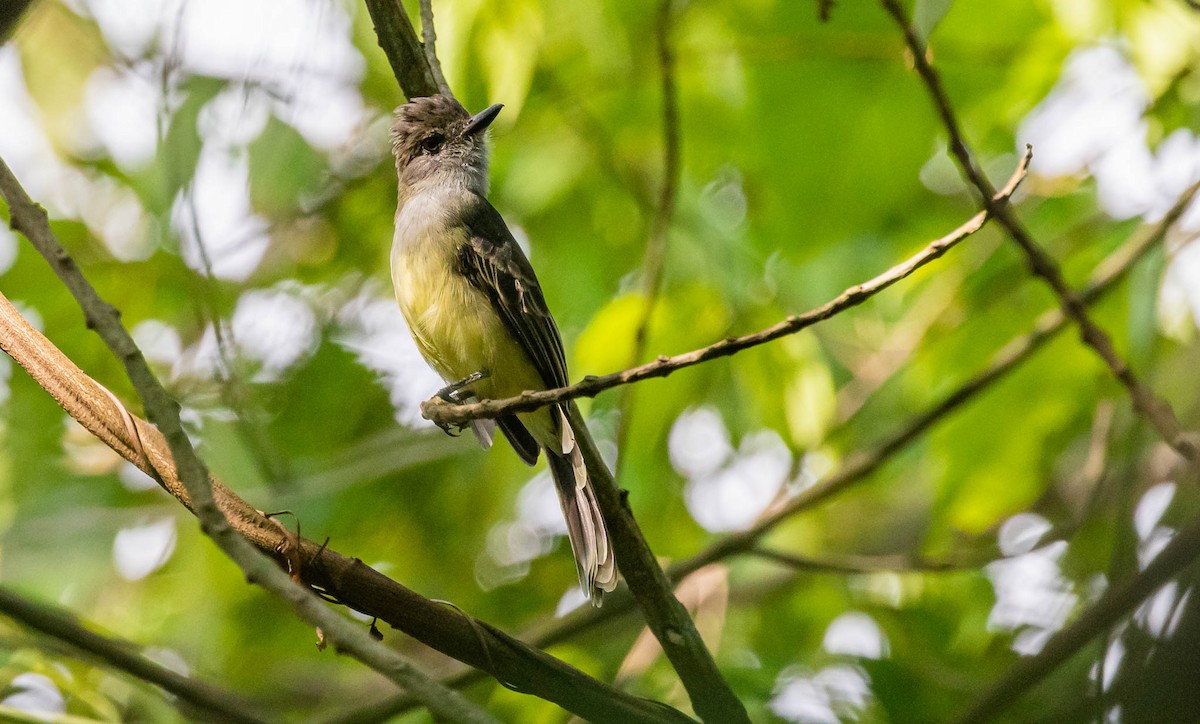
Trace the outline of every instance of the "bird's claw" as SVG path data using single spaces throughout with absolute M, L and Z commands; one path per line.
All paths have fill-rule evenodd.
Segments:
M 471 385 L 490 376 L 490 372 L 484 368 L 458 381 L 448 384 L 435 393 L 435 397 L 453 404 L 461 404 L 469 400 L 474 394 L 467 388 Z
M 450 437 L 458 437 L 468 428 L 464 425 L 459 423 L 450 423 L 436 422 L 437 426 Z
M 474 383 L 486 378 L 491 374 L 488 370 L 484 369 L 472 374 L 463 379 L 447 385 L 436 392 L 434 398 L 453 404 L 462 404 L 468 402 L 474 397 L 474 393 L 467 388 Z M 451 423 L 435 422 L 448 435 L 452 437 L 459 437 L 469 426 L 461 423 Z

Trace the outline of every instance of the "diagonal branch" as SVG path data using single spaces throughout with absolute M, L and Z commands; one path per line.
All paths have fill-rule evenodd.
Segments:
M 224 721 L 253 723 L 269 721 L 267 716 L 239 695 L 203 681 L 177 673 L 143 656 L 136 645 L 130 642 L 98 633 L 91 627 L 80 622 L 69 612 L 27 599 L 6 588 L 0 587 L 0 612 L 27 627 L 36 630 L 113 667 L 159 687 L 187 703 Z
M 800 331 L 860 304 L 938 258 L 982 227 L 989 217 L 989 212 L 980 212 L 948 235 L 932 242 L 915 255 L 874 278 L 849 288 L 825 304 L 803 314 L 792 315 L 768 328 L 738 337 L 730 337 L 705 347 L 670 357 L 661 356 L 654 362 L 599 377 L 591 376 L 570 386 L 543 391 L 527 391 L 516 397 L 465 404 L 453 404 L 434 399 L 422 404 L 422 413 L 427 419 L 444 425 L 464 423 L 472 419 L 497 417 L 516 412 L 525 412 L 558 402 L 581 397 L 592 397 L 608 389 L 649 379 L 667 376 L 678 370 L 737 353 Z M 1025 175 L 1031 155 L 1027 152 L 1006 185 L 997 195 L 1003 202 L 1010 198 Z
M 1067 283 L 1057 262 L 1038 245 L 1017 217 L 1010 205 L 996 198 L 992 185 L 975 163 L 938 74 L 928 59 L 926 48 L 906 16 L 898 0 L 881 0 L 882 4 L 902 30 L 916 69 L 932 98 L 939 116 L 949 135 L 949 147 L 963 174 L 980 196 L 984 207 L 1009 234 L 1025 255 L 1032 273 L 1045 281 L 1057 297 L 1064 312 L 1079 328 L 1083 342 L 1099 356 L 1131 396 L 1134 406 L 1167 443 L 1182 456 L 1194 464 L 1200 464 L 1200 446 L 1185 433 L 1170 405 L 1139 380 L 1130 367 L 1117 352 L 1110 336 L 1090 318 L 1080 297 Z
M 696 555 L 671 567 L 670 573 L 676 579 L 720 559 L 748 550 L 773 528 L 791 516 L 810 508 L 870 475 L 906 446 L 948 415 L 993 386 L 1066 328 L 1070 320 L 1060 308 L 1045 313 L 1037 320 L 1033 333 L 1012 340 L 1001 348 L 989 366 L 875 446 L 851 456 L 838 472 L 821 482 L 806 489 L 746 531 L 729 536 Z M 1199 182 L 1187 190 L 1158 224 L 1143 237 L 1116 251 L 1098 265 L 1090 282 L 1079 296 L 1084 305 L 1094 303 L 1124 278 L 1135 263 L 1160 244 L 1169 230 L 1200 192 Z
M 670 578 L 662 569 L 641 532 L 623 492 L 619 490 L 584 423 L 576 404 L 568 405 L 572 423 L 617 557 L 617 564 L 651 631 L 658 640 L 688 693 L 694 709 L 703 721 L 733 724 L 750 721 L 745 709 L 723 677 L 686 609 L 673 592 Z
M 0 192 L 8 204 L 13 228 L 23 234 L 47 261 L 81 306 L 89 328 L 97 333 L 125 368 L 149 416 L 163 434 L 180 481 L 203 530 L 244 572 L 249 581 L 260 585 L 287 601 L 299 617 L 323 631 L 340 648 L 420 698 L 430 710 L 452 722 L 494 722 L 493 717 L 454 691 L 426 676 L 395 652 L 376 641 L 354 623 L 328 609 L 312 592 L 291 579 L 277 564 L 252 546 L 231 524 L 215 498 L 208 471 L 196 453 L 180 421 L 178 403 L 170 397 L 149 368 L 147 362 L 120 321 L 117 310 L 101 299 L 51 231 L 46 212 L 29 198 L 6 164 L 0 159 Z M 157 467 L 150 474 L 160 477 Z
M 997 352 L 991 364 L 927 410 L 912 418 L 866 455 L 866 462 L 879 458 L 874 465 L 858 463 L 849 471 L 843 470 L 830 479 L 838 489 L 844 489 L 861 481 L 925 431 L 1003 380 L 1067 327 L 1067 320 L 1060 309 L 1052 309 L 1039 318 L 1032 333 L 1012 339 Z M 1081 294 L 1084 304 L 1094 304 L 1122 281 L 1136 264 L 1161 245 L 1169 231 L 1200 192 L 1200 182 L 1185 191 L 1156 225 L 1138 234 L 1099 263 Z M 631 611 L 635 603 L 627 591 L 618 590 L 606 598 L 603 609 L 581 609 L 526 633 L 521 637 L 540 647 L 548 647 L 567 640 L 582 632 L 615 619 Z M 728 537 L 719 540 L 693 557 L 676 563 L 667 570 L 673 582 L 711 562 L 750 551 L 751 545 L 730 545 Z M 409 697 L 398 697 L 371 706 L 365 720 L 399 714 L 416 704 Z M 458 687 L 478 680 L 479 674 L 473 671 L 464 671 L 445 679 L 447 684 Z M 834 489 L 823 496 L 811 498 L 791 512 L 796 514 L 839 490 Z M 851 460 L 864 460 L 859 456 Z
M 233 526 L 259 549 L 285 563 L 284 549 L 291 544 L 298 548 L 302 579 L 352 609 L 377 617 L 434 649 L 492 675 L 517 690 L 552 701 L 581 716 L 594 720 L 615 719 L 644 722 L 690 720 L 652 702 L 632 697 L 595 680 L 543 652 L 533 649 L 484 623 L 421 596 L 386 577 L 360 561 L 303 538 L 292 539 L 218 480 L 212 479 L 213 495 Z M 180 482 L 164 438 L 156 428 L 128 412 L 103 387 L 82 372 L 0 295 L 0 346 L 77 421 L 123 457 L 159 480 L 161 486 L 191 510 L 191 498 Z
M 539 651 L 533 650 L 490 626 L 417 595 L 361 563 L 306 540 L 292 537 L 200 468 L 212 487 L 186 484 L 185 470 L 171 461 L 183 458 L 170 448 L 170 438 L 150 424 L 130 414 L 107 390 L 84 374 L 0 295 L 0 345 L 81 424 L 129 461 L 157 479 L 164 488 L 195 513 L 204 504 L 220 521 L 205 520 L 206 531 L 221 527 L 239 544 L 249 541 L 278 560 L 298 567 L 293 573 L 348 606 L 381 619 L 450 656 L 483 669 L 522 692 L 536 694 L 586 718 L 637 721 L 688 721 L 682 714 L 661 705 L 624 694 Z M 371 639 L 357 625 L 332 612 L 311 593 L 295 585 L 271 561 L 257 555 L 266 568 L 256 565 L 246 576 L 256 583 L 275 573 L 285 577 L 288 600 L 344 650 L 364 657 L 369 665 L 404 683 L 410 694 L 454 721 L 492 719 L 480 711 L 466 714 L 439 700 L 444 690 L 408 666 L 399 656 Z M 50 231 L 43 210 L 32 204 L 0 161 L 0 185 L 18 230 L 32 235 L 73 283 L 91 291 Z M 102 323 L 89 303 L 89 321 L 94 327 Z M 450 691 L 452 701 L 462 698 Z
M 998 682 L 964 711 L 956 720 L 960 724 L 974 724 L 990 720 L 1013 703 L 1014 699 L 1028 690 L 1069 659 L 1091 640 L 1108 630 L 1152 594 L 1200 557 L 1200 517 L 1180 530 L 1143 571 L 1109 590 L 1074 622 L 1051 638 L 1039 654 L 1021 660 Z

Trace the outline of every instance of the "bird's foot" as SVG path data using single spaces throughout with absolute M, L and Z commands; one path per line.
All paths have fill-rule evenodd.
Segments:
M 467 387 L 490 376 L 490 371 L 483 369 L 472 374 L 462 379 L 447 385 L 436 392 L 434 396 L 451 403 L 460 404 L 466 401 L 472 394 Z
M 435 398 L 454 404 L 461 404 L 469 400 L 472 394 L 467 388 L 471 385 L 490 376 L 490 371 L 483 369 L 453 383 L 447 385 L 435 393 Z M 447 434 L 452 437 L 458 437 L 469 426 L 458 423 L 445 423 L 437 422 L 438 426 Z

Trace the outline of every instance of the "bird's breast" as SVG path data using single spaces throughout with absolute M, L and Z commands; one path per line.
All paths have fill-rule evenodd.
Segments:
M 467 228 L 447 222 L 446 204 L 449 200 L 423 195 L 409 200 L 398 212 L 391 258 L 391 272 L 397 300 L 419 350 L 435 370 L 449 382 L 460 380 L 490 366 L 493 362 L 497 340 L 507 334 L 485 295 L 458 272 L 456 255 L 459 247 L 468 241 Z

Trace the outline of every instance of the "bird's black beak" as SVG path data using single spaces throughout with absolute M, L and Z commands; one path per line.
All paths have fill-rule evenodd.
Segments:
M 504 104 L 495 104 L 480 112 L 473 116 L 468 123 L 463 132 L 464 137 L 471 136 L 483 132 L 494 120 L 498 115 Z

